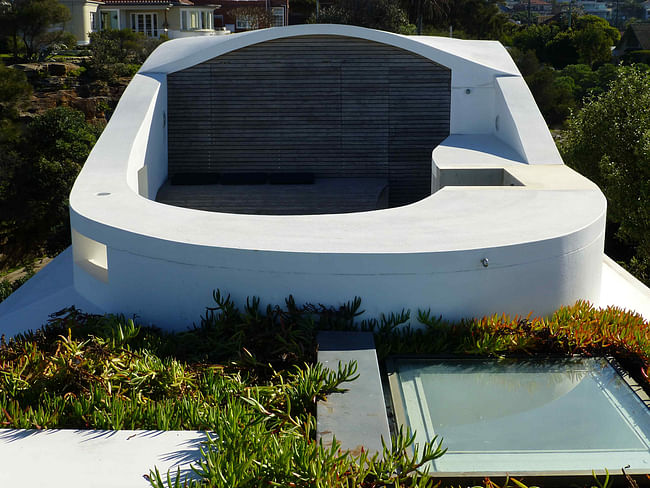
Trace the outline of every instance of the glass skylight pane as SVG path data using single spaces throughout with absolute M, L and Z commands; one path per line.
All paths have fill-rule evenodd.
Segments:
M 649 450 L 650 414 L 647 408 L 604 358 L 581 358 L 567 360 L 523 361 L 463 360 L 400 360 L 396 362 L 406 421 L 417 434 L 418 442 L 430 441 L 436 435 L 444 439 L 443 444 L 449 451 L 434 467 L 439 470 L 446 465 L 452 470 L 472 471 L 462 463 L 483 463 L 482 469 L 513 469 L 512 463 L 526 467 L 525 454 L 538 458 L 531 469 L 552 469 L 569 468 L 570 452 L 581 469 L 601 469 L 601 459 L 611 458 L 616 453 L 636 459 L 643 465 L 650 462 Z M 490 467 L 490 458 L 501 464 Z M 546 464 L 540 467 L 539 460 L 544 459 Z

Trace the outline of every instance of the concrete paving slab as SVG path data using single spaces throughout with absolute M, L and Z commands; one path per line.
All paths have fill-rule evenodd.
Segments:
M 198 431 L 145 431 L 125 430 L 121 431 L 75 430 L 34 430 L 0 429 L 0 487 L 19 486 L 25 488 L 39 487 L 60 488 L 145 488 L 151 486 L 148 479 L 151 470 L 156 466 L 165 477 L 168 470 L 175 474 L 178 468 L 183 476 L 191 473 L 190 464 L 200 459 L 200 446 L 206 439 L 206 434 Z
M 321 439 L 325 446 L 330 446 L 335 438 L 341 444 L 341 448 L 357 455 L 363 449 L 371 453 L 382 452 L 381 438 L 390 445 L 390 434 L 378 363 L 372 333 L 359 332 L 325 331 L 319 333 L 317 338 L 319 346 L 318 361 L 331 370 L 337 370 L 339 364 L 346 364 L 351 361 L 357 361 L 359 378 L 349 383 L 345 383 L 341 386 L 348 389 L 344 392 L 331 394 L 317 405 L 317 439 Z

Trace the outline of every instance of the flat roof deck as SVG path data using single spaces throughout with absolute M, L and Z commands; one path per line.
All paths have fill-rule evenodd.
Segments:
M 237 214 L 266 215 L 301 215 L 334 214 L 370 211 L 387 207 L 388 184 L 386 179 L 378 178 L 316 178 L 313 184 L 249 184 L 173 185 L 167 180 L 157 193 L 156 202 L 190 209 Z

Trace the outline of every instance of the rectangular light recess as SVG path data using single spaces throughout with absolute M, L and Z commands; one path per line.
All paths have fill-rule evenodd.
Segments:
M 107 249 L 106 245 L 89 238 L 72 229 L 73 262 L 79 266 L 90 275 L 103 282 L 108 282 L 108 268 Z
M 650 473 L 650 410 L 605 358 L 572 358 L 546 360 L 396 359 L 389 364 L 389 376 L 397 421 L 416 432 L 416 441 L 420 444 L 430 441 L 437 435 L 448 452 L 433 463 L 432 471 L 450 475 L 522 473 L 534 475 L 589 474 L 606 470 L 620 474 L 623 467 L 630 473 Z

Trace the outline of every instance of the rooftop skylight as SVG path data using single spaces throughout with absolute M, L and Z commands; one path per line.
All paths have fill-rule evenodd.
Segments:
M 449 451 L 435 462 L 431 469 L 441 473 L 558 473 L 589 474 L 593 469 L 620 473 L 621 468 L 627 468 L 629 472 L 647 471 L 650 466 L 650 410 L 608 361 L 599 357 L 568 359 L 510 361 L 453 359 L 449 360 L 404 359 L 395 361 L 392 385 L 398 421 L 408 425 L 417 433 L 417 440 L 420 444 L 438 437 Z

